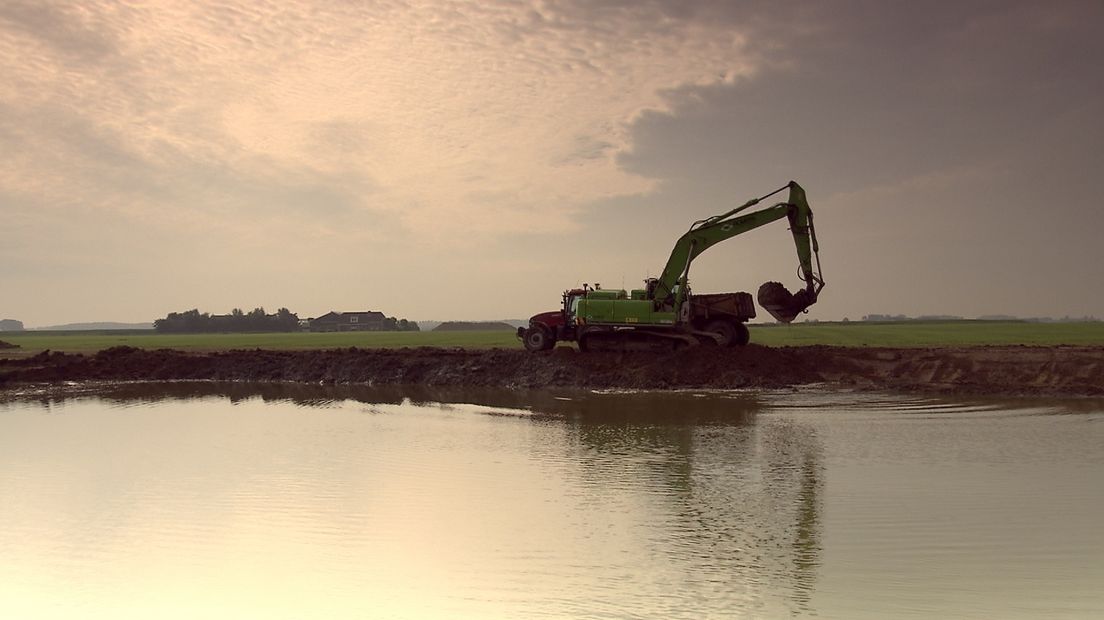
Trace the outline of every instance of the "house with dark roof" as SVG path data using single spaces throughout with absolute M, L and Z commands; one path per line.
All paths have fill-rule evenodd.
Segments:
M 332 311 L 317 318 L 310 320 L 309 329 L 313 332 L 366 331 L 382 331 L 385 326 L 385 314 L 374 311 L 339 313 L 341 312 Z

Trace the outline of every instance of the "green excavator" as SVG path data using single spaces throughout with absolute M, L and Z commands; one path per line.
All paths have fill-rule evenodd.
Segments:
M 696 257 L 717 243 L 785 218 L 794 241 L 799 261 L 799 276 L 805 287 L 792 294 L 779 282 L 766 282 L 758 290 L 757 297 L 760 305 L 778 321 L 788 324 L 815 302 L 824 286 L 812 213 L 802 187 L 792 180 L 786 185 L 764 196 L 752 199 L 728 212 L 695 222 L 676 243 L 660 276 L 645 280 L 643 288 L 629 291 L 603 289 L 598 285 L 568 290 L 563 293 L 561 309 L 532 316 L 527 327 L 519 328 L 517 334 L 529 351 L 549 350 L 559 341 L 575 341 L 581 350 L 665 349 L 701 345 L 737 346 L 747 344 L 750 336 L 745 322 L 756 317 L 751 295 L 745 292 L 694 295 L 689 286 L 690 267 Z M 745 212 L 768 198 L 788 189 L 788 200 L 755 211 Z

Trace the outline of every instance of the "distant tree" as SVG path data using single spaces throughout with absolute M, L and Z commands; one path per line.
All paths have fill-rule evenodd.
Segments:
M 255 332 L 260 332 L 265 331 L 267 320 L 267 316 L 262 306 L 258 307 L 248 313 L 245 318 L 245 324 L 242 331 Z
M 911 320 L 905 315 L 900 315 L 871 314 L 862 316 L 862 321 L 885 322 L 904 321 Z
M 275 314 L 269 316 L 261 306 L 247 313 L 238 308 L 233 309 L 229 315 L 210 315 L 194 309 L 179 313 L 169 313 L 165 318 L 154 321 L 154 330 L 164 333 L 257 332 L 287 332 L 299 330 L 299 320 L 296 314 L 292 313 L 286 308 L 282 308 Z
M 169 313 L 165 318 L 154 321 L 154 329 L 160 332 L 171 333 L 192 333 L 206 331 L 211 327 L 211 318 L 207 313 L 200 314 L 197 308 L 180 313 Z
M 289 332 L 299 330 L 299 319 L 297 315 L 291 312 L 286 308 L 280 308 L 275 315 L 274 326 L 274 331 Z

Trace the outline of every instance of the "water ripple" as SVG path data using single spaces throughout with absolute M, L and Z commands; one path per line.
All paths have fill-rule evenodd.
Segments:
M 0 549 L 0 617 L 491 617 L 699 618 L 704 617 L 1026 617 L 1103 614 L 1104 540 L 1097 522 L 1104 505 L 1104 425 L 1092 424 L 1102 410 L 1093 403 L 929 399 L 909 396 L 801 393 L 467 393 L 326 391 L 282 388 L 253 393 L 237 385 L 224 397 L 207 386 L 171 386 L 166 399 L 122 385 L 108 396 L 36 394 L 0 404 Z

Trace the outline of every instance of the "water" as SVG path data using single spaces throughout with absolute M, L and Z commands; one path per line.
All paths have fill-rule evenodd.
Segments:
M 22 393 L 0 398 L 0 618 L 948 618 L 1104 618 L 1104 403 L 1097 401 L 948 401 L 880 395 L 779 393 L 527 393 L 190 384 L 73 388 L 67 393 Z

